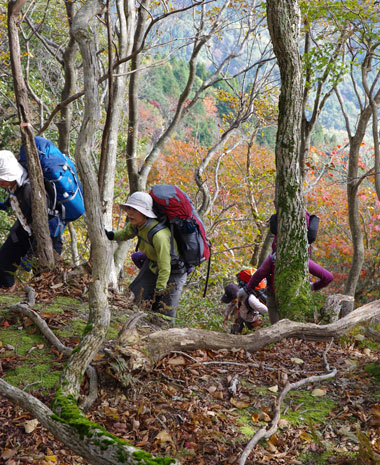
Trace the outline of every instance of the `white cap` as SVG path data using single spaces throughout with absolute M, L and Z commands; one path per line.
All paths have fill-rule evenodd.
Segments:
M 138 211 L 144 215 L 149 218 L 157 218 L 156 214 L 153 211 L 153 200 L 151 196 L 147 193 L 141 192 L 136 192 L 131 194 L 126 203 L 122 205 L 131 207 Z
M 0 150 L 0 180 L 7 181 L 17 181 L 22 177 L 24 173 L 24 169 L 17 160 L 13 154 L 13 153 L 7 150 Z

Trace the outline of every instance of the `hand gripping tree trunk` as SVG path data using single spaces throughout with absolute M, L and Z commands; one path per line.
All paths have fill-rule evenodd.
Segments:
M 28 170 L 31 186 L 32 203 L 33 233 L 37 243 L 37 254 L 39 261 L 39 266 L 43 268 L 46 267 L 50 268 L 54 266 L 54 256 L 52 243 L 50 236 L 47 219 L 48 217 L 45 190 L 42 171 L 36 146 L 34 140 L 34 136 L 30 122 L 30 115 L 28 103 L 27 91 L 21 67 L 20 50 L 20 46 L 18 34 L 18 19 L 26 0 L 19 0 L 8 2 L 8 32 L 11 62 L 15 93 L 19 118 L 22 130 L 22 141 L 26 150 L 28 163 Z
M 300 319 L 310 304 L 310 287 L 308 279 L 308 260 L 304 202 L 302 190 L 302 182 L 299 164 L 299 140 L 302 106 L 302 71 L 298 47 L 299 42 L 300 16 L 298 1 L 288 0 L 267 0 L 267 7 L 268 25 L 275 54 L 277 58 L 281 76 L 281 90 L 279 104 L 278 129 L 276 143 L 276 182 L 278 225 L 278 234 L 275 282 L 277 307 L 281 318 Z

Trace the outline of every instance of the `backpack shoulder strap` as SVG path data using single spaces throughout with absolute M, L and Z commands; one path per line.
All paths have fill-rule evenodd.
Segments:
M 174 242 L 174 234 L 173 225 L 171 222 L 168 227 L 168 225 L 166 221 L 162 222 L 159 222 L 148 231 L 148 241 L 145 242 L 148 242 L 152 247 L 153 245 L 153 236 L 162 229 L 169 228 L 171 233 L 170 238 L 170 253 L 172 260 L 172 261 L 178 259 L 178 255 L 175 249 Z M 140 241 L 140 239 L 145 241 L 145 239 L 139 236 L 139 240 L 138 245 Z
M 138 239 L 138 241 L 136 247 L 136 251 L 137 251 L 142 240 L 143 241 L 147 243 L 152 246 L 153 246 L 153 236 L 159 231 L 167 227 L 166 223 L 158 223 L 149 230 L 147 235 L 148 239 L 149 240 L 147 240 L 138 234 L 138 231 L 136 227 L 136 232 Z
M 167 226 L 166 222 L 159 222 L 152 228 L 148 231 L 148 240 L 151 246 L 152 244 L 153 246 L 153 236 L 159 231 L 165 228 L 167 228 Z

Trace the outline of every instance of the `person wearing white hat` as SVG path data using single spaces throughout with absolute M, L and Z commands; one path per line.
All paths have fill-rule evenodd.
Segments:
M 186 281 L 187 272 L 183 264 L 175 265 L 172 261 L 171 247 L 173 242 L 178 256 L 176 240 L 171 238 L 171 230 L 167 227 L 160 228 L 150 239 L 149 233 L 158 223 L 157 216 L 153 210 L 153 199 L 148 193 L 136 192 L 129 196 L 126 203 L 121 205 L 126 211 L 129 220 L 123 230 L 111 231 L 105 231 L 109 240 L 124 241 L 138 236 L 137 248 L 147 256 L 138 275 L 129 286 L 135 297 L 137 303 L 144 302 L 150 306 L 152 311 L 162 313 L 175 319 L 176 312 L 183 287 Z
M 8 197 L 4 202 L 0 202 L 0 210 L 7 210 L 11 207 L 17 219 L 12 227 L 5 242 L 0 248 L 0 287 L 11 288 L 15 285 L 15 272 L 22 261 L 24 257 L 33 255 L 35 248 L 35 242 L 32 227 L 31 188 L 27 172 L 17 160 L 13 153 L 7 150 L 0 150 L 0 187 L 8 191 Z M 62 240 L 60 236 L 52 238 L 54 248 L 59 255 L 62 250 Z M 51 205 L 51 196 L 47 195 L 47 202 L 49 208 Z M 51 187 L 45 183 L 45 187 L 49 193 Z

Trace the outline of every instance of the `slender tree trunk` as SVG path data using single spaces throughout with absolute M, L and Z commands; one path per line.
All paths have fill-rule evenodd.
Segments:
M 77 75 L 75 67 L 75 56 L 78 51 L 78 46 L 71 34 L 70 35 L 69 43 L 63 54 L 64 82 L 64 86 L 61 95 L 61 100 L 64 101 L 72 95 L 74 94 L 76 89 Z M 56 123 L 58 128 L 59 137 L 58 146 L 61 151 L 66 154 L 70 154 L 70 133 L 72 121 L 72 104 L 64 106 L 61 110 L 61 119 Z M 73 3 L 66 0 L 65 3 L 68 21 L 71 26 L 75 12 Z
M 280 69 L 281 79 L 281 90 L 279 102 L 278 130 L 276 144 L 276 164 L 277 174 L 276 179 L 278 230 L 275 282 L 276 292 L 276 301 L 281 318 L 300 319 L 309 307 L 311 295 L 309 282 L 305 211 L 299 162 L 299 139 L 302 111 L 302 71 L 300 57 L 298 49 L 300 26 L 300 13 L 298 1 L 290 0 L 267 0 L 267 12 L 268 24 L 271 38 Z
M 104 339 L 109 326 L 110 316 L 107 295 L 108 276 L 110 267 L 110 246 L 105 236 L 100 204 L 100 195 L 96 175 L 90 155 L 100 115 L 98 88 L 98 69 L 96 55 L 95 41 L 88 26 L 95 16 L 103 11 L 104 6 L 101 0 L 93 0 L 85 3 L 75 16 L 72 26 L 72 34 L 79 45 L 83 60 L 85 97 L 85 108 L 83 121 L 76 146 L 75 157 L 83 184 L 86 213 L 88 220 L 88 231 L 91 243 L 91 253 L 90 260 L 92 267 L 92 278 L 89 288 L 89 299 L 90 315 L 86 331 L 77 348 L 72 354 L 62 374 L 61 381 L 61 390 L 65 396 L 72 395 L 76 400 L 79 395 L 80 381 L 89 364 L 101 345 Z
M 47 221 L 48 215 L 47 210 L 45 190 L 42 171 L 37 150 L 35 143 L 30 116 L 27 91 L 21 65 L 21 55 L 18 31 L 19 16 L 26 0 L 8 2 L 8 32 L 11 62 L 18 113 L 22 129 L 21 134 L 23 144 L 27 153 L 28 171 L 31 185 L 32 207 L 32 222 L 33 234 L 37 242 L 37 254 L 40 267 L 54 267 L 54 254 Z
M 104 224 L 107 229 L 112 229 L 112 222 L 114 186 L 117 156 L 117 148 L 119 129 L 125 102 L 125 91 L 127 80 L 126 72 L 129 66 L 128 61 L 118 66 L 115 72 L 116 76 L 112 83 L 113 88 L 112 95 L 107 109 L 108 123 L 108 134 L 102 152 L 101 159 L 103 160 L 102 167 L 99 171 L 99 184 L 101 187 L 101 195 L 103 211 Z M 134 33 L 136 26 L 136 7 L 134 1 L 130 0 L 118 0 L 116 3 L 119 21 L 119 31 L 118 35 L 119 51 L 119 56 L 127 56 L 132 53 Z M 117 288 L 118 284 L 118 278 L 124 262 L 125 257 L 131 245 L 129 241 L 116 244 L 112 244 L 114 248 L 114 257 L 109 277 L 109 281 L 112 286 Z

